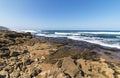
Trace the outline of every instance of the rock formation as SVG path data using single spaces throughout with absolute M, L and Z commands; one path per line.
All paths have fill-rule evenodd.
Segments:
M 60 38 L 52 38 L 38 37 L 34 38 L 30 33 L 20 33 L 12 31 L 4 30 L 0 30 L 0 78 L 120 78 L 120 58 L 118 55 L 120 54 L 120 50 L 116 49 L 107 48 L 97 45 L 92 44 L 85 42 L 79 42 L 71 40 L 64 38 L 58 39 Z

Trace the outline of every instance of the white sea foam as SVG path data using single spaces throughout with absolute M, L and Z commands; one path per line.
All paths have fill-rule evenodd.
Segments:
M 87 38 L 89 39 L 85 38 L 79 38 L 75 36 L 70 36 L 72 37 L 67 37 L 70 39 L 82 41 L 85 41 L 91 43 L 97 44 L 108 47 L 116 48 L 120 49 L 120 45 L 119 44 L 115 44 L 109 45 L 111 44 L 104 43 L 98 40 L 94 39 L 91 39 Z
M 28 32 L 33 33 L 37 33 L 37 31 L 33 30 L 22 30 L 19 32 Z
M 35 34 L 38 36 L 50 37 L 65 37 L 67 36 L 63 36 L 52 34 Z
M 55 32 L 56 35 L 74 35 L 78 36 L 76 35 L 87 34 L 105 34 L 116 35 L 120 35 L 120 32 L 81 32 L 71 33 L 59 32 Z
M 55 32 L 56 35 L 71 35 L 73 33 L 69 33 L 59 32 Z
M 38 33 L 40 34 L 36 34 L 37 36 L 41 36 L 50 37 L 48 35 L 42 34 Z
M 71 33 L 59 32 L 55 32 L 56 35 L 62 35 L 67 36 L 71 35 L 72 37 L 72 35 L 77 36 L 81 34 L 77 33 Z
M 78 32 L 78 33 L 82 34 L 81 33 L 94 34 L 111 34 L 120 35 L 120 32 Z
M 75 32 L 76 33 L 70 32 L 56 32 L 53 34 L 35 34 L 38 36 L 53 37 L 66 37 L 70 39 L 82 41 L 85 41 L 91 43 L 97 44 L 108 47 L 116 48 L 120 49 L 120 43 L 118 41 L 119 39 L 118 38 L 120 38 L 119 34 L 120 36 L 120 32 Z M 94 37 L 93 35 L 91 36 L 88 34 L 105 34 L 116 35 L 117 39 L 116 37 L 116 39 L 108 38 Z M 85 36 L 79 36 L 83 33 L 85 34 Z M 86 35 L 87 34 L 89 35 Z

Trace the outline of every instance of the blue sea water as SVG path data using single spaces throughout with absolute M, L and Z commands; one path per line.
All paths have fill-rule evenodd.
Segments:
M 110 30 L 112 31 L 104 30 L 43 30 L 39 31 L 28 31 L 35 34 L 38 36 L 54 37 L 66 37 L 70 39 L 76 40 L 89 42 L 91 43 L 98 44 L 104 46 L 118 48 L 120 49 L 120 31 L 114 31 Z

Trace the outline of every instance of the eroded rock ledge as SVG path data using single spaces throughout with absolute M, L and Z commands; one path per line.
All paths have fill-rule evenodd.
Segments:
M 54 38 L 38 37 L 34 38 L 30 33 L 20 33 L 12 31 L 2 30 L 0 30 L 0 78 L 120 78 L 120 50 L 116 49 L 106 48 L 108 47 L 103 47 L 99 45 L 91 44 L 86 42 L 70 40 L 65 38 Z

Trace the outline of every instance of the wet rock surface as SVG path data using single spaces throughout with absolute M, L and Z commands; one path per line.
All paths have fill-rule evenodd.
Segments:
M 114 48 L 114 49 L 109 48 L 98 45 L 92 44 L 86 42 L 80 41 L 76 41 L 65 38 L 56 38 L 38 37 L 34 38 L 30 33 L 20 33 L 12 31 L 4 30 L 0 30 L 0 78 L 120 78 L 120 50 Z

